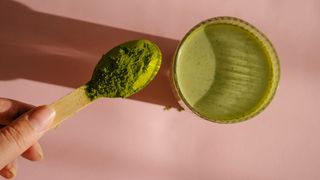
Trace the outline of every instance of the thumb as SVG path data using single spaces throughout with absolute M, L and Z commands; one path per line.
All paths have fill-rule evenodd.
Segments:
M 8 164 L 19 156 L 31 146 L 36 143 L 39 138 L 44 134 L 44 132 L 48 130 L 49 126 L 53 120 L 55 115 L 55 111 L 51 107 L 47 106 L 41 106 L 34 109 L 23 115 L 13 122 L 4 128 L 0 129 L 0 170 Z

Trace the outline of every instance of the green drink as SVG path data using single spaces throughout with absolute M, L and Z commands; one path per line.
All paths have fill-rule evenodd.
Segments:
M 195 27 L 185 36 L 177 50 L 173 66 L 173 78 L 177 93 L 186 106 L 198 115 L 211 121 L 222 123 L 227 123 L 238 122 L 249 118 L 255 115 L 264 109 L 271 100 L 278 85 L 279 79 L 279 65 L 276 53 L 271 44 L 264 35 L 251 25 L 239 19 L 228 17 L 219 17 L 201 23 Z

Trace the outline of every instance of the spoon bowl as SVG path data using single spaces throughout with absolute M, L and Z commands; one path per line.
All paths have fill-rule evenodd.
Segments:
M 151 82 L 159 70 L 161 62 L 161 52 L 157 45 L 148 40 L 137 40 L 133 41 L 130 41 L 113 48 L 109 52 L 104 55 L 96 66 L 91 79 L 87 84 L 87 94 L 89 98 L 93 100 L 100 97 L 114 98 L 119 97 L 125 98 L 141 90 Z

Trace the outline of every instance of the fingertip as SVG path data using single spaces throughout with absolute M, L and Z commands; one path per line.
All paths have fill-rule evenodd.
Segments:
M 35 130 L 40 133 L 45 131 L 48 130 L 48 129 L 50 125 L 53 121 L 56 113 L 54 109 L 51 107 L 47 105 L 43 105 L 45 106 L 40 106 L 36 108 L 28 115 L 28 119 L 30 123 L 34 129 Z
M 13 102 L 8 99 L 0 99 L 0 113 L 3 113 L 9 111 L 13 104 Z
M 40 144 L 38 143 L 36 143 L 33 145 L 22 154 L 22 158 L 23 157 L 31 161 L 39 161 L 43 159 L 43 151 Z
M 1 169 L 0 175 L 5 178 L 7 179 L 11 179 L 15 177 L 15 174 L 14 174 L 10 171 L 7 169 L 3 169 L 2 171 Z
M 13 161 L 6 166 L 0 171 L 0 175 L 7 179 L 12 179 L 16 176 L 17 172 L 17 160 L 15 160 Z

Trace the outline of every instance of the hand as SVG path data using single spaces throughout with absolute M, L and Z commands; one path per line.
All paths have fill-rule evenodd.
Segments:
M 48 129 L 55 116 L 55 111 L 48 106 L 42 106 L 34 108 L 33 106 L 13 100 L 6 99 L 0 98 L 0 122 L 11 122 L 6 126 L 0 124 L 0 175 L 6 178 L 12 178 L 15 176 L 17 168 L 16 159 L 21 155 L 25 158 L 32 161 L 37 161 L 42 159 L 43 155 L 41 147 L 37 141 Z

